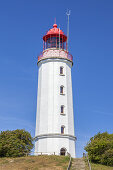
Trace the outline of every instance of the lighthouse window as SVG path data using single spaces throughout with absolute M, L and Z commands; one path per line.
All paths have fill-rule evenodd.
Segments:
M 60 75 L 63 75 L 63 67 L 60 67 Z
M 65 134 L 64 133 L 65 126 L 61 126 L 61 134 Z
M 64 114 L 64 107 L 65 106 L 61 105 L 61 114 Z
M 60 94 L 63 94 L 64 92 L 64 86 L 60 86 Z

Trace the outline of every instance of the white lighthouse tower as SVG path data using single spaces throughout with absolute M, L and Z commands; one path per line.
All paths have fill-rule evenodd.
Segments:
M 67 155 L 69 152 L 74 159 L 75 157 L 75 144 L 76 138 L 74 135 L 74 121 L 73 106 L 72 87 L 71 70 L 73 63 L 73 58 L 67 50 L 67 37 L 58 27 L 57 29 L 57 24 L 54 24 L 52 30 L 51 28 L 43 38 L 43 50 L 42 54 L 38 58 L 38 85 L 37 106 L 36 121 L 35 144 L 35 155 L 44 154 Z

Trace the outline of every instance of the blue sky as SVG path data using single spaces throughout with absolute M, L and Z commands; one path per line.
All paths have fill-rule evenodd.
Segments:
M 49 28 L 52 28 L 55 16 L 56 18 L 56 22 L 66 34 L 67 25 L 66 9 L 71 9 L 70 24 L 69 49 L 74 58 L 74 64 L 72 69 L 73 91 L 73 97 L 75 121 L 75 134 L 77 137 L 77 143 L 76 147 L 77 157 L 80 157 L 84 151 L 84 147 L 91 137 L 100 131 L 101 132 L 108 131 L 109 133 L 113 133 L 113 0 L 59 0 L 55 1 L 49 0 L 48 1 L 44 0 L 40 1 L 36 0 L 0 0 L 0 130 L 5 130 L 9 129 L 11 130 L 19 128 L 24 128 L 30 132 L 34 137 L 35 131 L 36 105 L 37 89 L 37 84 L 38 78 L 37 74 L 38 70 L 36 57 L 42 50 L 43 45 L 42 41 L 42 37 Z

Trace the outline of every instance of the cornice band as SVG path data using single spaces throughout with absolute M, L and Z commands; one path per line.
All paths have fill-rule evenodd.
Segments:
M 76 139 L 76 136 L 71 135 L 67 134 L 53 133 L 48 133 L 50 134 L 44 134 L 38 135 L 34 137 L 35 141 L 36 139 L 49 138 L 68 138 L 72 140 L 76 141 L 77 137 Z
M 57 56 L 53 57 L 47 57 L 40 59 L 37 63 L 37 64 L 42 61 L 48 59 L 61 59 L 66 60 L 71 62 L 73 66 L 73 61 L 69 60 L 70 59 L 63 57 L 65 58 L 61 57 L 55 57 Z

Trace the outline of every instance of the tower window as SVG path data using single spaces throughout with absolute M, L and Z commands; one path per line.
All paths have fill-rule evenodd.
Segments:
M 60 70 L 60 75 L 61 75 L 65 74 L 63 72 L 64 70 L 62 69 L 64 69 L 61 65 Z
M 64 94 L 64 86 L 60 86 L 60 94 Z
M 65 126 L 61 126 L 61 134 L 65 134 L 64 133 Z
M 61 105 L 61 114 L 64 114 L 64 105 Z

